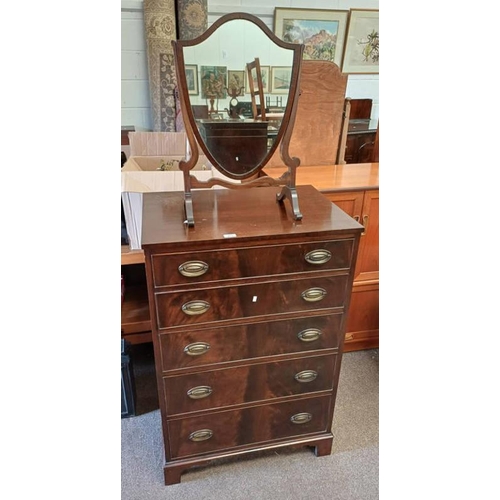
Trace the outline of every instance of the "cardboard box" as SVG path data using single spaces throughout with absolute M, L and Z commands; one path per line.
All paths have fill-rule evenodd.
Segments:
M 121 188 L 127 233 L 131 250 L 141 249 L 142 219 L 142 198 L 144 192 L 163 192 L 184 191 L 184 180 L 183 173 L 178 167 L 178 162 L 185 156 L 134 156 L 128 159 L 121 170 Z M 212 177 L 224 179 L 234 183 L 235 182 L 212 168 L 205 155 L 200 155 L 197 163 L 190 173 L 201 181 L 206 181 Z M 169 166 L 172 170 L 158 170 L 162 164 Z M 214 186 L 213 189 L 225 189 L 220 186 Z

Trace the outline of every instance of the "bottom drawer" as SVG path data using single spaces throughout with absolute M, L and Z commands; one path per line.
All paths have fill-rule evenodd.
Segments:
M 329 420 L 331 396 L 323 396 L 236 410 L 220 412 L 196 417 L 168 421 L 168 429 L 170 444 L 170 459 L 191 456 L 251 444 L 255 444 L 314 433 L 329 431 Z

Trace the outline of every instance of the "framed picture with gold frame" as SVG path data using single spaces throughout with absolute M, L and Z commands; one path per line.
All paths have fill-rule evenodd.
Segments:
M 373 10 L 351 9 L 350 14 L 344 55 L 343 60 L 342 72 L 352 74 L 379 74 L 379 10 Z
M 304 52 L 304 59 L 315 59 L 332 61 L 341 67 L 349 10 L 330 10 L 287 8 L 275 8 L 274 19 L 274 32 L 282 40 L 292 43 L 303 43 L 305 47 Z

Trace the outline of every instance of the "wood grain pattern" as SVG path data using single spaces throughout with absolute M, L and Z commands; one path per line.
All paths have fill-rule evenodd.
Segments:
M 171 437 L 170 450 L 170 458 L 185 457 L 225 449 L 233 448 L 251 443 L 255 446 L 261 443 L 313 433 L 324 432 L 328 430 L 328 410 L 331 403 L 329 396 L 324 397 L 311 398 L 244 409 L 221 412 L 183 419 L 170 420 L 168 424 L 169 433 Z M 189 440 L 189 434 L 199 429 L 209 429 L 213 430 L 213 436 L 206 441 L 196 442 Z M 289 417 L 302 412 L 308 412 L 313 416 L 310 422 L 298 425 L 291 422 Z
M 213 327 L 160 335 L 159 341 L 161 346 L 161 359 L 163 371 L 172 371 L 182 369 L 206 368 L 215 365 L 219 366 L 226 365 L 243 360 L 259 359 L 266 356 L 293 355 L 304 352 L 338 349 L 340 344 L 343 313 L 337 313 L 327 316 L 316 316 L 305 318 L 255 322 L 250 324 L 226 327 Z M 210 346 L 206 353 L 194 356 L 186 354 L 185 349 L 188 345 L 200 342 L 206 343 Z M 299 340 L 298 334 L 308 329 L 315 329 L 319 331 L 319 335 L 316 340 L 304 341 Z
M 257 276 L 275 276 L 285 274 L 296 274 L 302 272 L 349 269 L 351 265 L 354 242 L 353 238 L 340 240 L 311 242 L 306 241 L 298 244 L 286 244 L 269 246 L 261 245 L 252 247 L 211 251 L 159 254 L 153 255 L 152 262 L 156 287 L 204 282 L 221 281 L 233 279 Z M 208 269 L 202 276 L 186 277 L 178 269 L 183 263 L 195 261 L 206 263 Z M 331 255 L 328 261 L 324 263 L 311 263 L 306 260 L 307 254 L 325 249 Z
M 192 374 L 164 377 L 163 381 L 167 412 L 172 415 L 225 407 L 321 391 L 331 391 L 333 387 L 333 372 L 335 367 L 336 355 L 309 357 L 283 361 L 277 361 L 199 372 Z M 199 399 L 191 399 L 187 394 L 188 390 L 200 386 L 208 386 L 212 392 L 206 397 Z M 295 379 L 296 374 L 307 370 L 314 371 L 317 375 L 314 380 L 306 382 L 300 382 Z
M 272 187 L 263 187 L 239 191 L 222 189 L 193 191 L 192 195 L 194 212 L 197 222 L 195 227 L 187 228 L 185 224 L 184 201 L 184 194 L 180 192 L 164 193 L 144 193 L 143 202 L 143 222 L 142 243 L 143 247 L 154 244 L 176 244 L 178 251 L 193 249 L 203 250 L 204 242 L 210 242 L 212 249 L 214 244 L 221 248 L 234 248 L 244 242 L 256 241 L 260 242 L 267 237 L 272 236 L 278 241 L 296 242 L 314 236 L 313 240 L 324 240 L 324 236 L 335 233 L 337 237 L 346 234 L 356 234 L 360 226 L 311 186 L 298 186 L 297 190 L 301 209 L 305 218 L 301 221 L 294 220 L 289 203 L 276 202 L 276 196 L 279 190 Z M 161 252 L 163 247 L 159 246 L 156 251 Z
M 340 71 L 339 67 L 334 62 L 315 60 L 303 60 L 300 76 L 300 95 L 298 101 L 297 112 L 289 150 L 291 156 L 299 157 L 301 166 L 336 164 L 340 138 L 343 123 L 343 117 L 345 102 L 345 95 L 348 77 Z M 284 165 L 280 156 L 280 152 L 277 150 L 269 162 L 268 167 Z
M 190 326 L 203 324 L 209 322 L 225 322 L 236 319 L 247 319 L 273 315 L 276 319 L 280 316 L 296 313 L 303 315 L 315 311 L 331 312 L 335 308 L 342 308 L 349 279 L 349 275 L 345 274 L 333 277 L 296 279 L 292 281 L 266 282 L 234 286 L 219 286 L 215 288 L 202 288 L 193 290 L 156 293 L 155 298 L 157 313 L 157 325 L 159 330 L 180 325 Z M 203 301 L 209 304 L 208 310 L 202 314 L 188 315 L 183 311 L 182 306 L 193 301 Z M 301 296 L 304 291 L 318 287 L 326 291 L 325 297 L 316 302 L 308 302 Z
M 236 453 L 249 453 L 268 447 L 304 444 L 315 446 L 317 455 L 329 453 L 332 441 L 331 427 L 356 259 L 363 227 L 311 186 L 299 186 L 303 219 L 295 222 L 287 206 L 276 202 L 276 188 L 265 187 L 246 190 L 215 190 L 192 193 L 199 221 L 194 228 L 183 224 L 183 193 L 151 193 L 144 196 L 143 240 L 157 374 L 166 455 L 165 480 L 168 485 L 179 481 L 182 470 L 213 458 Z M 321 261 L 320 265 L 308 263 L 304 255 L 319 250 L 314 257 Z M 189 275 L 178 278 L 178 266 L 194 261 L 199 264 L 181 267 Z M 311 342 L 300 341 L 305 329 Z M 328 249 L 331 259 L 322 260 Z

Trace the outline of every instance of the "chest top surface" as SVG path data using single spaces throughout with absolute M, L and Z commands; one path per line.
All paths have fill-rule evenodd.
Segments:
M 145 193 L 143 199 L 143 213 L 142 244 L 145 249 L 150 245 L 167 244 L 183 244 L 187 243 L 243 240 L 248 241 L 266 237 L 273 238 L 307 237 L 314 235 L 327 235 L 335 232 L 356 233 L 364 228 L 330 201 L 311 185 L 297 186 L 298 197 L 303 219 L 299 221 L 293 219 L 289 202 L 280 203 L 276 201 L 276 195 L 280 189 L 275 187 L 263 187 L 247 189 L 224 189 L 200 190 L 192 192 L 195 226 L 190 228 L 185 224 L 184 199 L 184 192 L 154 193 Z

